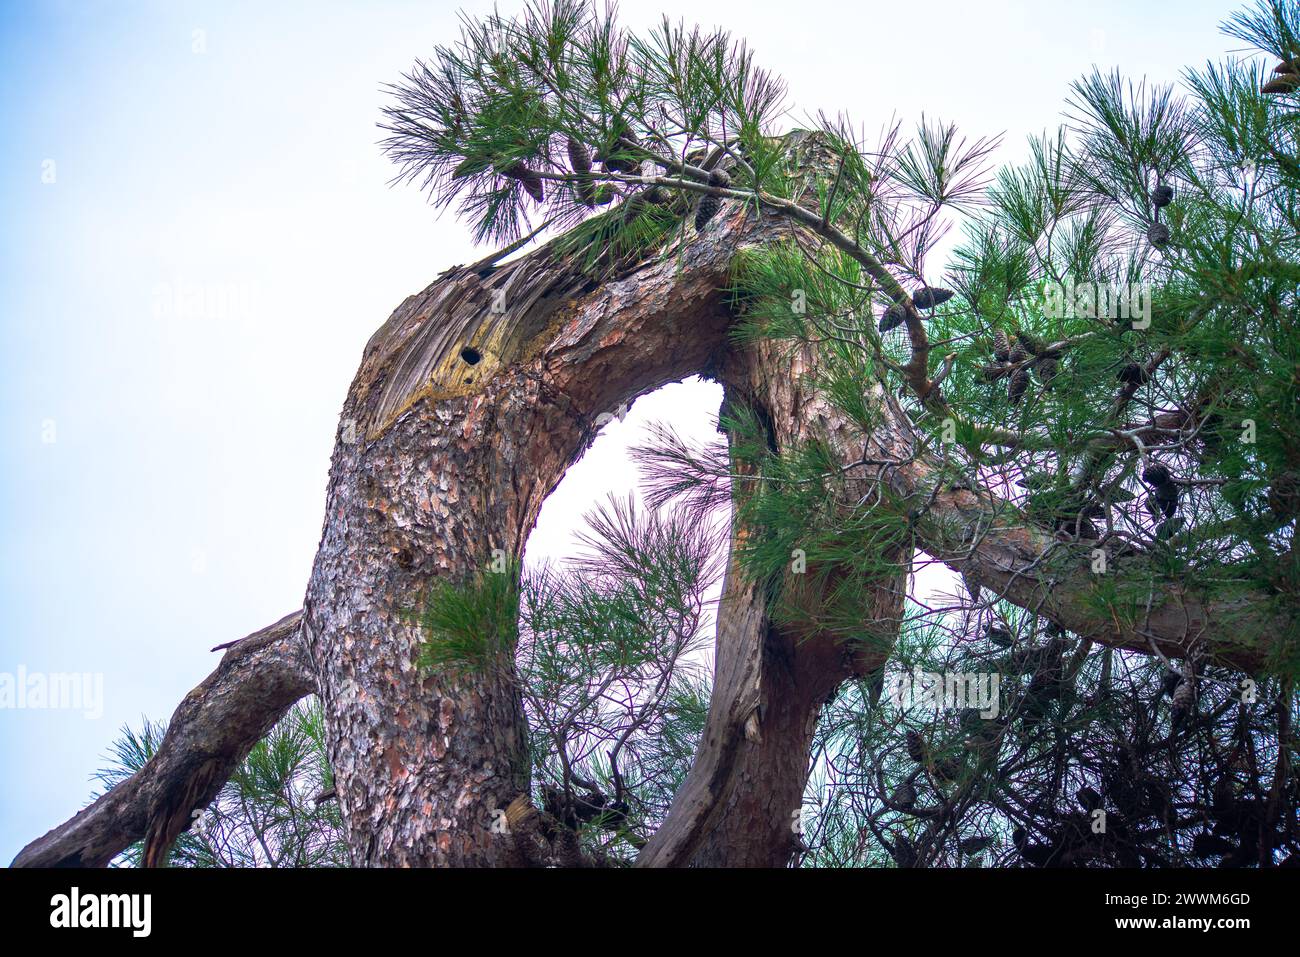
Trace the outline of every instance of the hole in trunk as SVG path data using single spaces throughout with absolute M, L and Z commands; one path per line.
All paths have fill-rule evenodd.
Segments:
M 466 346 L 461 351 L 461 357 L 468 365 L 474 365 L 478 363 L 482 357 L 480 352 L 472 347 Z

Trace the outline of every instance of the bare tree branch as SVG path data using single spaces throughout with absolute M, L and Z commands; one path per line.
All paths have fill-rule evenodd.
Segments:
M 174 713 L 157 752 L 142 769 L 107 792 L 68 821 L 29 844 L 14 858 L 13 867 L 104 867 L 131 844 L 144 838 L 146 867 L 165 863 L 167 850 L 178 835 L 191 825 L 194 811 L 205 808 L 228 779 L 235 767 L 295 702 L 314 691 L 315 685 L 299 635 L 302 612 L 297 611 L 230 646 L 215 671 L 185 697 Z

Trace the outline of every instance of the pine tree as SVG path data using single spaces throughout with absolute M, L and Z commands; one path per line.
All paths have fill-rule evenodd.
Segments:
M 1069 866 L 1266 865 L 1296 861 L 1295 690 L 1299 569 L 1293 541 L 1300 477 L 1296 112 L 1300 17 L 1294 4 L 1265 0 L 1227 20 L 1226 32 L 1270 56 L 1189 69 L 1178 89 L 1095 71 L 1072 85 L 1064 128 L 1031 141 L 1028 162 L 990 172 L 995 140 L 962 138 L 955 126 L 932 122 L 866 142 L 847 117 L 819 117 L 809 131 L 784 132 L 783 88 L 730 36 L 669 25 L 635 36 L 586 3 L 564 0 L 468 21 L 459 45 L 440 48 L 391 89 L 384 146 L 401 171 L 504 250 L 449 274 L 398 312 L 371 344 L 344 411 L 361 419 L 363 443 L 340 441 L 332 468 L 328 525 L 303 611 L 327 721 L 351 728 L 329 757 L 351 795 L 353 863 L 626 863 L 768 863 Z M 484 571 L 483 544 L 517 555 L 540 500 L 591 435 L 582 420 L 689 367 L 723 381 L 725 447 L 693 448 L 665 429 L 641 452 L 655 518 L 616 506 L 594 522 L 595 564 L 540 578 Z M 366 839 L 387 792 L 368 770 L 376 738 L 418 748 L 424 739 L 356 703 L 356 678 L 431 724 L 433 700 L 456 714 L 458 736 L 419 785 L 466 837 L 458 856 L 420 858 L 430 816 L 384 819 L 382 840 Z M 731 543 L 708 716 L 701 720 L 702 683 L 682 668 L 700 634 L 697 597 L 711 546 L 696 533 L 728 504 Z M 999 675 L 999 714 L 903 709 L 883 691 L 892 672 L 912 670 Z M 426 510 L 430 484 L 478 504 L 395 530 L 374 516 Z M 951 602 L 905 591 L 913 571 L 939 561 L 964 579 Z M 647 291 L 642 311 L 610 299 L 583 313 L 604 281 Z M 511 851 L 471 823 L 503 807 L 516 839 Z M 941 237 L 959 223 L 964 237 L 946 269 L 931 260 Z M 508 287 L 527 305 L 488 314 L 483 304 Z M 627 322 L 590 349 L 572 344 L 603 322 Z M 487 760 L 491 783 L 465 802 L 463 783 Z M 407 677 L 412 633 L 419 634 L 420 684 Z M 599 702 L 613 683 L 630 689 L 615 708 Z M 813 811 L 792 834 L 800 797 Z M 476 434 L 489 407 L 496 436 Z

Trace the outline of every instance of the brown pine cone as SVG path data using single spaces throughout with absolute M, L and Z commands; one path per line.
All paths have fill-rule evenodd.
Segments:
M 711 195 L 705 195 L 700 200 L 695 217 L 695 229 L 701 233 L 709 221 L 719 210 L 721 206 L 721 198 Z
M 906 313 L 903 307 L 897 304 L 893 304 L 886 309 L 879 321 L 879 331 L 883 333 L 895 328 L 904 322 L 906 317 Z
M 1003 330 L 999 329 L 994 332 L 993 349 L 994 355 L 997 360 L 1001 362 L 1010 362 L 1011 348 L 1009 340 L 1006 334 Z
M 572 169 L 577 173 L 586 174 L 591 171 L 592 165 L 590 154 L 586 146 L 570 136 L 567 141 L 567 151 Z
M 1028 371 L 1024 368 L 1019 368 L 1012 374 L 1008 388 L 1008 394 L 1010 399 L 1013 404 L 1019 404 L 1027 390 L 1030 383 L 1030 377 Z
M 519 181 L 527 193 L 536 201 L 540 203 L 544 201 L 544 191 L 543 182 L 539 175 L 521 162 L 516 162 L 499 171 L 502 175 Z
M 927 757 L 927 750 L 925 741 L 921 734 L 914 730 L 909 730 L 906 734 L 905 742 L 908 755 L 918 764 L 925 764 Z

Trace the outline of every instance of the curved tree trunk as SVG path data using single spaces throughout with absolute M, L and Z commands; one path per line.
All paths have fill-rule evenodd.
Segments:
M 415 666 L 421 634 L 412 619 L 434 577 L 465 581 L 503 560 L 518 559 L 543 501 L 593 436 L 598 415 L 648 390 L 703 368 L 723 340 L 727 322 L 721 301 L 730 262 L 745 229 L 727 229 L 715 243 L 698 242 L 602 284 L 593 283 L 569 262 L 546 248 L 506 265 L 457 268 L 401 307 L 371 342 L 343 409 L 344 428 L 331 466 L 325 529 L 306 595 L 303 632 L 317 672 L 329 730 L 329 749 L 353 863 L 360 865 L 494 865 L 522 863 L 511 839 L 491 827 L 494 813 L 528 790 L 526 726 L 510 673 L 431 675 Z
M 813 736 L 822 707 L 846 679 L 865 676 L 885 664 L 902 618 L 907 555 L 896 554 L 880 557 L 897 564 L 898 571 L 862 586 L 869 592 L 862 624 L 876 639 L 867 645 L 857 636 L 773 623 L 770 609 L 743 619 L 762 623 L 745 637 L 758 652 L 760 678 L 756 721 L 740 740 L 727 796 L 716 802 L 715 821 L 690 862 L 697 866 L 781 867 L 800 849 L 802 813 Z M 772 445 L 779 452 L 815 438 L 826 441 L 845 464 L 858 460 L 861 448 L 858 430 L 819 394 L 804 387 L 817 372 L 817 351 L 806 347 L 791 351 L 782 343 L 759 343 L 733 354 L 722 370 L 731 401 L 757 405 L 771 426 Z M 804 587 L 788 582 L 810 620 L 815 620 L 821 597 L 818 586 Z M 849 489 L 860 492 L 879 479 L 875 468 L 861 466 L 850 470 Z M 734 651 L 735 634 L 719 634 L 718 658 Z M 744 590 L 750 600 L 760 597 L 753 588 Z M 815 566 L 803 574 L 817 582 Z M 737 529 L 741 535 L 758 531 Z
M 19 853 L 14 865 L 102 864 L 147 833 L 155 860 L 214 794 L 254 741 L 298 698 L 316 689 L 322 696 L 343 819 L 354 864 L 368 865 L 492 865 L 521 863 L 520 850 L 490 827 L 493 814 L 527 791 L 526 724 L 508 672 L 474 676 L 430 675 L 414 666 L 420 636 L 412 618 L 433 579 L 468 580 L 496 558 L 517 559 L 543 501 L 594 434 L 599 414 L 669 381 L 706 370 L 721 377 L 730 398 L 762 409 L 778 450 L 817 435 L 836 451 L 848 482 L 865 491 L 882 480 L 898 495 L 926 502 L 913 521 L 915 544 L 1016 605 L 1034 608 L 1101 644 L 1178 655 L 1193 645 L 1243 669 L 1257 667 L 1295 634 L 1293 613 L 1255 592 L 1210 605 L 1134 556 L 1116 564 L 1117 574 L 1152 594 L 1142 617 L 1117 621 L 1088 600 L 1087 546 L 1069 545 L 985 491 L 938 486 L 939 464 L 912 452 L 906 415 L 878 383 L 868 384 L 881 424 L 867 436 L 803 384 L 815 354 L 770 343 L 729 346 L 725 295 L 735 254 L 746 244 L 771 243 L 787 233 L 780 221 L 749 216 L 729 202 L 701 234 L 689 230 L 679 245 L 593 281 L 551 245 L 500 266 L 502 254 L 447 272 L 422 293 L 408 299 L 370 341 L 347 397 L 330 473 L 324 529 L 302 612 L 234 646 L 215 673 L 182 703 L 159 753 L 143 770 Z M 871 583 L 865 618 L 883 638 L 871 647 L 846 644 L 843 636 L 774 623 L 767 591 L 740 575 L 732 558 L 719 616 L 714 696 L 695 766 L 637 864 L 784 864 L 795 849 L 793 823 L 806 780 L 810 734 L 822 702 L 846 679 L 879 666 L 901 611 L 901 574 L 907 555 L 898 555 L 899 573 Z M 1043 556 L 1062 548 L 1080 551 L 1076 572 L 1052 571 Z M 1272 636 L 1270 644 L 1245 644 L 1246 633 Z
M 721 604 L 715 656 L 716 676 L 709 717 L 694 766 L 665 823 L 638 858 L 639 866 L 785 866 L 799 847 L 800 812 L 809 771 L 810 746 L 822 706 L 847 678 L 863 676 L 884 665 L 901 620 L 907 555 L 880 556 L 898 568 L 875 583 L 864 583 L 863 632 L 875 635 L 874 642 L 790 622 L 776 623 L 770 604 L 776 589 L 760 587 L 737 570 L 737 538 L 762 533 L 738 523 L 733 529 L 731 558 Z M 768 425 L 770 447 L 779 453 L 814 439 L 826 442 L 847 466 L 862 457 L 863 440 L 858 429 L 808 384 L 818 372 L 815 348 L 763 341 L 730 351 L 719 368 L 730 406 L 748 406 Z M 809 555 L 810 568 L 800 574 L 791 569 L 784 583 L 786 601 L 793 599 L 808 620 L 816 620 L 826 575 Z M 861 465 L 847 469 L 846 490 L 859 495 L 880 480 L 877 467 Z M 906 434 L 883 429 L 872 441 L 881 446 L 881 457 L 893 458 Z M 732 491 L 738 503 L 748 494 L 743 480 Z

